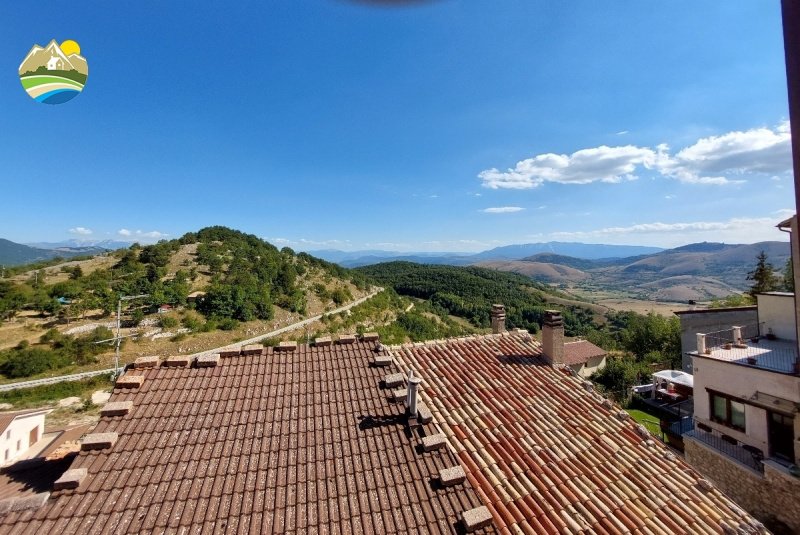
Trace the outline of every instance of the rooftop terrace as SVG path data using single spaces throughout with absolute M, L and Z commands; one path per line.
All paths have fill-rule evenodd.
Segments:
M 704 335 L 706 339 L 706 351 L 701 354 L 695 351 L 692 354 L 733 363 L 745 366 L 789 374 L 794 374 L 798 372 L 797 364 L 798 360 L 797 344 L 794 340 L 776 339 L 772 340 L 765 337 L 742 338 L 742 344 L 734 343 L 733 329 Z

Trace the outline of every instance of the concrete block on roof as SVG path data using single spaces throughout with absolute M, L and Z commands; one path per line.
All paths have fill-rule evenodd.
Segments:
M 418 417 L 420 422 L 424 424 L 430 423 L 433 419 L 432 413 L 425 403 L 418 403 L 417 407 L 418 411 Z
M 242 351 L 239 348 L 235 349 L 221 350 L 219 353 L 221 358 L 227 358 L 236 357 L 240 356 L 241 352 Z
M 422 442 L 423 449 L 425 452 L 429 452 L 437 450 L 446 446 L 446 437 L 440 433 L 436 434 L 430 435 L 423 437 Z
M 394 388 L 399 386 L 403 384 L 405 380 L 404 374 L 400 373 L 396 373 L 385 376 L 384 381 L 386 387 L 390 388 Z
M 195 362 L 198 368 L 209 367 L 215 367 L 219 365 L 220 361 L 220 354 L 212 354 L 210 355 L 202 355 L 197 357 Z
M 171 356 L 164 360 L 162 364 L 163 367 L 188 367 L 191 362 L 191 358 L 187 355 L 185 356 Z
M 280 351 L 287 351 L 287 352 L 296 350 L 298 346 L 296 341 L 283 341 L 279 343 L 276 349 Z
M 445 487 L 454 486 L 463 483 L 466 479 L 466 475 L 463 469 L 460 465 L 448 468 L 441 469 L 439 473 L 439 478 L 441 485 Z
M 322 347 L 331 346 L 332 344 L 332 338 L 329 336 L 325 336 L 323 337 L 319 337 L 315 338 L 314 342 L 315 346 Z
M 381 355 L 374 358 L 373 362 L 375 366 L 383 367 L 391 365 L 393 361 L 392 357 L 387 355 Z
M 241 355 L 246 356 L 256 356 L 264 354 L 264 348 L 263 344 L 249 344 L 242 347 L 241 351 Z
M 403 388 L 401 389 L 397 389 L 392 391 L 392 398 L 396 401 L 402 401 L 406 399 L 408 393 L 407 389 Z
M 67 470 L 60 478 L 53 483 L 53 490 L 77 489 L 87 476 L 87 468 L 76 468 Z
M 135 359 L 134 364 L 134 368 L 136 369 L 157 367 L 159 363 L 160 359 L 158 356 L 146 356 Z
M 4 515 L 11 511 L 11 507 L 16 499 L 14 498 L 8 498 L 0 500 L 0 515 Z
M 45 505 L 50 496 L 50 492 L 43 492 L 28 496 L 14 499 L 11 504 L 10 511 L 22 511 L 32 509 L 37 509 Z
M 142 385 L 145 377 L 141 375 L 125 374 L 118 378 L 115 384 L 115 388 L 138 388 Z
M 86 451 L 112 448 L 118 439 L 118 433 L 111 432 L 109 433 L 94 433 L 85 435 L 81 441 L 81 451 Z
M 116 402 L 110 402 L 103 406 L 103 407 L 100 411 L 101 416 L 121 416 L 125 415 L 129 413 L 133 406 L 133 401 L 118 401 Z
M 355 343 L 356 339 L 355 335 L 349 334 L 345 334 L 347 335 L 340 335 L 338 338 L 338 343 L 341 344 L 351 344 Z
M 362 341 L 369 342 L 371 342 L 378 341 L 380 337 L 378 333 L 376 332 L 367 332 L 369 333 L 364 333 L 361 338 L 362 338 Z
M 487 526 L 492 522 L 492 515 L 486 506 L 481 506 L 476 508 L 465 511 L 461 515 L 461 522 L 466 532 L 469 533 L 478 530 Z

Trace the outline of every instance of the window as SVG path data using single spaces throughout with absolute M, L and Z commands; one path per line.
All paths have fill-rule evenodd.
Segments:
M 7 439 L 10 439 L 11 437 L 11 430 L 8 430 L 6 436 Z
M 18 452 L 21 448 L 21 440 L 18 440 L 17 443 L 17 448 L 16 448 Z
M 793 440 L 794 442 L 794 422 L 792 417 L 773 412 L 769 412 L 768 428 L 769 436 L 769 446 L 771 454 L 776 457 L 793 463 L 795 461 Z
M 744 404 L 728 397 L 717 393 L 710 393 L 711 419 L 716 422 L 743 432 L 746 430 L 745 413 L 745 408 Z

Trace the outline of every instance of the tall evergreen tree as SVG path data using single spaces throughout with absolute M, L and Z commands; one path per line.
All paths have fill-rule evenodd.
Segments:
M 754 270 L 748 272 L 747 279 L 755 282 L 750 288 L 748 292 L 751 296 L 755 296 L 755 294 L 777 290 L 780 286 L 779 278 L 776 277 L 773 265 L 768 262 L 766 253 L 762 250 L 757 257 L 757 264 Z
M 793 267 L 792 260 L 793 259 L 789 258 L 786 263 L 783 274 L 783 285 L 786 291 L 791 292 L 795 291 L 794 284 Z

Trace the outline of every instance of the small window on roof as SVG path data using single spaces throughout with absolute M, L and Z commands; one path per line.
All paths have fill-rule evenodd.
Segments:
M 11 438 L 11 430 L 7 430 L 6 438 L 9 439 Z

